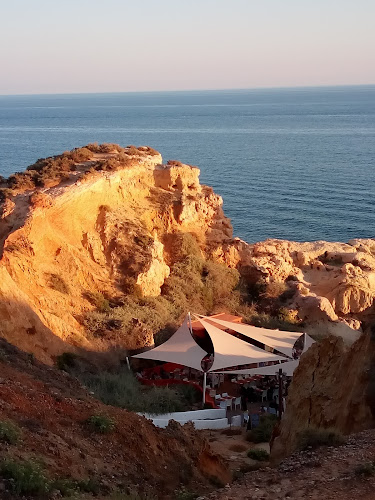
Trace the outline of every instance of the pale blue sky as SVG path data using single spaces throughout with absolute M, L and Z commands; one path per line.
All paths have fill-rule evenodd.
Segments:
M 0 8 L 0 94 L 129 91 L 241 88 L 351 84 L 375 84 L 375 0 L 137 0 L 2 0 Z

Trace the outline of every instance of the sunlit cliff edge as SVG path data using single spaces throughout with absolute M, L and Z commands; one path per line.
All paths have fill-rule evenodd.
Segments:
M 0 273 L 0 299 L 1 337 L 50 364 L 52 357 L 67 350 L 67 344 L 76 349 L 98 350 L 98 343 L 87 337 L 82 317 L 94 308 L 89 295 L 96 292 L 119 301 L 130 285 L 137 288 L 144 298 L 159 296 L 175 260 L 175 251 L 179 235 L 189 233 L 197 243 L 204 258 L 237 270 L 248 287 L 259 282 L 284 284 L 285 308 L 305 323 L 307 329 L 342 335 L 351 341 L 356 339 L 360 330 L 372 316 L 375 291 L 375 240 L 354 240 L 348 243 L 311 242 L 307 243 L 273 240 L 250 244 L 232 236 L 232 226 L 222 209 L 222 198 L 209 187 L 199 184 L 199 168 L 175 162 L 163 163 L 161 155 L 156 152 L 149 154 L 146 148 L 139 148 L 140 154 L 128 149 L 127 160 L 122 163 L 126 148 L 120 152 L 115 149 L 105 154 L 94 152 L 60 180 L 35 187 L 16 188 L 4 195 L 0 225 L 1 250 Z M 133 342 L 130 338 L 126 347 L 134 348 L 153 343 L 153 339 L 146 335 Z M 115 168 L 93 168 L 99 163 L 122 156 Z M 101 350 L 109 349 L 109 345 L 102 344 Z

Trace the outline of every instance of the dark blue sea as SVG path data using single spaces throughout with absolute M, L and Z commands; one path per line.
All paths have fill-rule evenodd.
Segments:
M 123 145 L 149 145 L 161 152 L 165 160 L 174 159 L 199 166 L 201 170 L 201 181 L 214 187 L 215 191 L 223 196 L 225 213 L 232 219 L 235 235 L 252 242 L 272 237 L 302 241 L 324 239 L 334 241 L 346 241 L 352 238 L 375 237 L 375 86 L 180 92 L 18 96 L 0 96 L 0 174 L 7 175 L 22 170 L 37 159 L 93 142 L 114 142 Z

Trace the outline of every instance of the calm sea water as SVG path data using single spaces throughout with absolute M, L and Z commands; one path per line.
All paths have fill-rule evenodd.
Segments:
M 114 142 L 123 145 L 150 145 L 161 152 L 165 160 L 175 159 L 201 167 L 201 181 L 214 187 L 215 191 L 223 196 L 225 213 L 232 219 L 234 234 L 250 242 L 272 237 L 302 241 L 324 239 L 344 242 L 355 237 L 375 237 L 375 139 L 375 86 L 269 90 L 67 95 L 22 96 L 0 96 L 0 174 L 7 175 L 23 169 L 37 159 L 92 142 Z

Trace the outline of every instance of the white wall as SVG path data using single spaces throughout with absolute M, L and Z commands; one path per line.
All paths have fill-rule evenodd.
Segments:
M 200 410 L 184 412 L 178 412 L 161 415 L 138 414 L 152 421 L 155 426 L 165 428 L 168 424 L 170 420 L 174 420 L 183 425 L 188 422 L 192 422 L 196 429 L 224 429 L 229 427 L 228 419 L 226 417 L 226 409 L 207 409 L 205 410 Z M 241 426 L 241 416 L 232 416 L 232 426 Z
M 177 421 L 184 420 L 188 421 L 191 420 L 211 419 L 226 418 L 226 409 L 203 409 L 205 410 L 200 410 L 181 412 L 168 413 L 168 414 L 153 415 L 145 413 L 138 413 L 148 419 L 162 418 L 160 419 L 172 419 Z

